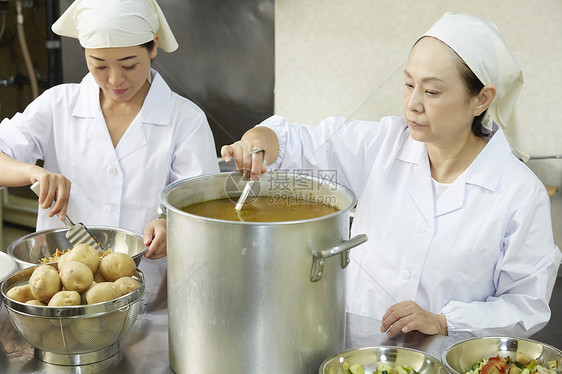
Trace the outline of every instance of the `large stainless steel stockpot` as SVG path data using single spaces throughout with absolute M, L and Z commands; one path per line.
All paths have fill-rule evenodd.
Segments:
M 306 199 L 329 204 L 339 209 L 336 213 L 314 219 L 286 222 L 264 222 L 254 223 L 217 220 L 185 213 L 181 208 L 196 203 L 227 197 L 237 201 L 245 182 L 238 173 L 219 173 L 178 181 L 166 187 L 161 194 L 161 207 L 167 216 L 168 266 L 169 357 L 171 368 L 178 373 L 245 373 L 315 373 L 324 359 L 343 350 L 345 338 L 345 306 L 346 294 L 344 270 L 349 261 L 349 250 L 367 240 L 364 234 L 349 240 L 349 212 L 356 202 L 353 192 L 339 184 L 316 177 L 283 172 L 265 174 L 253 186 L 253 196 L 267 196 L 272 199 Z

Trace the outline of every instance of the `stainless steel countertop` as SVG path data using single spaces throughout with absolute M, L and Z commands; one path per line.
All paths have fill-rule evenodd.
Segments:
M 129 332 L 122 340 L 120 353 L 100 363 L 77 366 L 62 366 L 47 364 L 34 357 L 34 348 L 22 338 L 12 325 L 4 305 L 0 310 L 0 373 L 117 373 L 121 374 L 136 373 L 173 373 L 168 362 L 168 330 L 166 279 L 166 258 L 154 261 L 143 259 L 139 267 L 144 273 L 146 278 L 145 293 L 142 298 L 138 318 Z M 391 339 L 379 332 L 380 321 L 375 320 L 348 313 L 345 350 L 362 347 L 385 346 L 399 346 L 417 349 L 429 353 L 440 360 L 443 349 L 459 341 L 470 337 L 470 335 L 440 336 L 429 336 L 416 332 L 400 335 Z

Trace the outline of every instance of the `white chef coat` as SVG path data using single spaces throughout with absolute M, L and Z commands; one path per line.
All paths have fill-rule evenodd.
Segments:
M 549 302 L 561 257 L 560 250 L 554 245 L 550 212 L 550 202 L 544 186 L 532 172 L 513 155 L 502 130 L 495 126 L 495 132 L 486 146 L 463 174 L 458 177 L 435 202 L 426 145 L 411 138 L 405 120 L 399 117 L 384 117 L 380 123 L 361 121 L 347 122 L 342 118 L 327 118 L 317 126 L 290 124 L 283 117 L 273 116 L 262 123 L 275 131 L 279 138 L 280 147 L 279 156 L 271 168 L 284 170 L 337 169 L 337 181 L 353 189 L 358 198 L 351 235 L 365 233 L 369 237 L 367 243 L 351 250 L 351 263 L 347 269 L 348 311 L 380 320 L 390 306 L 400 301 L 413 300 L 424 309 L 446 315 L 448 332 L 465 331 L 477 334 L 499 334 L 519 336 L 530 336 L 544 326 L 550 318 Z
M 0 150 L 15 159 L 33 164 L 39 159 L 44 160 L 44 169 L 64 175 L 72 182 L 68 213 L 69 217 L 76 222 L 92 225 L 118 227 L 142 234 L 146 224 L 157 218 L 161 190 L 168 184 L 177 180 L 201 174 L 219 172 L 214 140 L 204 112 L 192 102 L 173 92 L 158 73 L 151 69 L 152 83 L 142 107 L 114 149 L 100 105 L 99 88 L 91 74 L 87 74 L 80 84 L 62 84 L 47 90 L 29 105 L 22 113 L 18 113 L 11 119 L 4 119 L 0 124 Z M 48 210 L 39 208 L 37 230 L 60 227 L 65 227 L 59 219 L 47 216 Z

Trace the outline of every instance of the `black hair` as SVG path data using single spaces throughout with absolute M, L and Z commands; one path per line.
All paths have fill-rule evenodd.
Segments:
M 457 61 L 456 62 L 461 78 L 463 81 L 468 93 L 472 97 L 477 96 L 481 91 L 484 85 L 461 57 L 453 50 L 450 48 L 453 53 Z M 472 124 L 471 129 L 474 135 L 478 137 L 485 137 L 490 135 L 488 130 L 483 127 L 482 121 L 487 111 L 487 109 L 478 116 L 474 117 Z
M 145 43 L 140 45 L 140 46 L 145 48 L 150 52 L 152 52 L 154 48 L 154 40 L 152 40 Z

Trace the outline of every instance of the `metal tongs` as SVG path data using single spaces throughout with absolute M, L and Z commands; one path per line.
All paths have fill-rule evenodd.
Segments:
M 235 207 L 235 210 L 240 211 L 246 200 L 248 196 L 255 181 L 250 178 L 247 182 L 243 190 Z M 250 153 L 252 158 L 255 157 L 254 155 L 260 152 L 265 152 L 265 150 L 261 148 L 255 148 L 257 149 L 253 149 Z
M 81 223 L 75 223 L 66 215 L 64 222 L 68 230 L 65 236 L 71 244 L 76 245 L 83 243 L 93 246 L 101 255 L 103 249 L 99 243 L 95 239 L 89 230 Z M 30 187 L 33 192 L 39 197 L 40 191 L 40 186 L 38 180 Z M 51 205 L 51 207 L 54 203 L 54 200 Z

